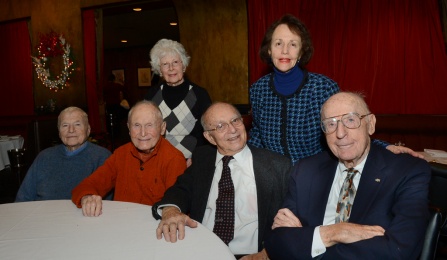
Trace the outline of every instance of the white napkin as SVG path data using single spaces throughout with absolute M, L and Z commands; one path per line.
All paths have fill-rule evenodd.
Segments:
M 446 152 L 442 150 L 425 149 L 424 148 L 424 152 L 428 153 L 430 156 L 440 158 L 447 158 L 447 152 Z

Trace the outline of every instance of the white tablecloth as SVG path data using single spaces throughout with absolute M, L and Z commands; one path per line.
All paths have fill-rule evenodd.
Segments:
M 155 230 L 159 222 L 152 217 L 150 206 L 133 203 L 109 201 L 104 201 L 102 215 L 98 217 L 83 217 L 81 208 L 80 210 L 70 200 L 28 202 L 5 204 L 0 204 L 0 259 L 83 259 L 152 259 L 156 260 L 183 259 L 234 259 L 230 250 L 213 232 L 201 225 L 193 229 L 186 227 L 186 238 L 173 243 L 167 242 L 163 239 L 157 240 Z
M 11 136 L 7 137 L 4 137 L 0 138 L 0 170 L 3 170 L 6 166 L 10 164 L 9 158 L 8 155 L 8 150 L 15 149 L 19 149 L 23 148 L 24 140 L 24 138 L 20 136 Z

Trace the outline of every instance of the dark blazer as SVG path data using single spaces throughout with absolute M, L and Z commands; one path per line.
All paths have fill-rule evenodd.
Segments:
M 257 193 L 259 230 L 258 235 L 258 247 L 260 251 L 263 247 L 264 237 L 270 232 L 274 217 L 282 204 L 289 182 L 289 174 L 291 167 L 291 161 L 286 157 L 270 151 L 249 146 L 253 156 L 253 164 Z M 178 206 L 185 214 L 189 214 L 192 219 L 201 222 L 203 219 L 213 178 L 215 170 L 215 163 L 217 152 L 217 148 L 207 145 L 196 148 L 192 156 L 192 165 L 187 169 L 183 175 L 179 176 L 175 184 L 165 192 L 163 199 L 154 205 L 152 209 L 156 209 L 159 205 L 168 204 L 173 204 Z M 153 215 L 157 220 L 161 217 L 153 210 Z
M 421 159 L 405 154 L 396 155 L 382 147 L 372 144 L 371 148 L 360 179 L 349 222 L 360 224 L 382 226 L 385 230 L 385 235 L 349 244 L 337 244 L 329 248 L 321 257 L 325 259 L 417 259 L 421 251 L 428 219 L 428 190 L 430 178 L 430 168 L 427 162 Z M 289 208 L 300 220 L 303 228 L 276 228 L 265 241 L 265 247 L 271 259 L 311 259 L 311 250 L 313 233 L 316 226 L 322 225 L 327 201 L 338 163 L 338 159 L 328 152 L 324 152 L 319 154 L 299 161 L 292 171 L 290 186 L 283 206 Z

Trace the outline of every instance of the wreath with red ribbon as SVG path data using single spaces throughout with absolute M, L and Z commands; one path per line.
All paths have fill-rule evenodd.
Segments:
M 61 90 L 65 87 L 68 87 L 69 78 L 73 70 L 72 66 L 73 62 L 70 56 L 70 46 L 65 40 L 62 34 L 58 34 L 54 32 L 51 32 L 47 34 L 40 35 L 40 42 L 37 48 L 38 54 L 36 57 L 32 56 L 33 62 L 38 77 L 46 87 L 57 92 L 60 88 Z M 62 55 L 63 68 L 60 74 L 56 76 L 52 76 L 49 69 L 47 65 L 51 62 L 52 58 L 58 57 Z

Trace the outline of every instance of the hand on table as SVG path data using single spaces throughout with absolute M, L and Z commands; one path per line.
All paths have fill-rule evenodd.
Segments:
M 162 213 L 162 219 L 159 224 L 156 230 L 157 239 L 161 239 L 164 235 L 165 241 L 175 243 L 177 240 L 177 232 L 178 234 L 178 239 L 183 240 L 185 236 L 185 226 L 188 226 L 192 228 L 196 228 L 198 226 L 196 221 L 193 220 L 186 215 L 180 212 L 178 208 L 172 206 L 168 206 L 163 208 Z
M 272 230 L 278 227 L 302 227 L 302 225 L 299 219 L 295 216 L 293 212 L 292 212 L 287 208 L 282 208 L 284 209 L 280 209 L 274 219 L 274 222 L 272 226 Z
M 82 197 L 81 201 L 82 211 L 84 216 L 95 217 L 96 217 L 102 214 L 102 197 L 97 195 L 87 195 Z
M 339 243 L 346 244 L 357 242 L 363 240 L 369 239 L 378 236 L 384 236 L 385 231 L 382 227 L 378 226 L 362 225 L 353 223 L 343 222 L 325 226 L 320 226 L 320 235 L 323 242 L 326 247 L 329 247 Z
M 424 156 L 421 154 L 416 152 L 409 148 L 404 146 L 389 145 L 385 148 L 387 149 L 394 153 L 394 154 L 407 153 L 415 157 L 419 158 L 424 159 Z

